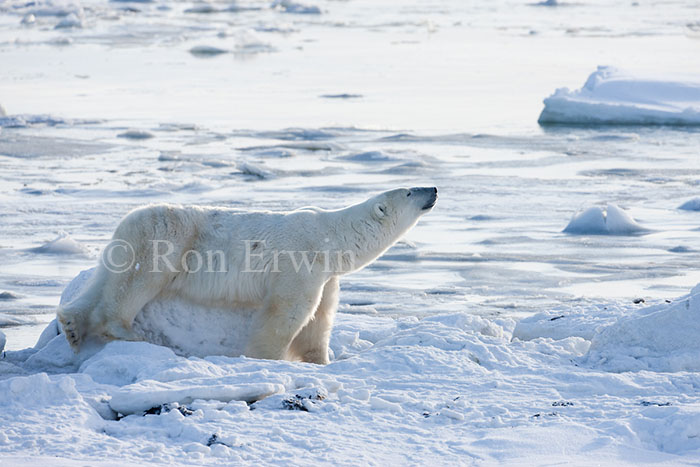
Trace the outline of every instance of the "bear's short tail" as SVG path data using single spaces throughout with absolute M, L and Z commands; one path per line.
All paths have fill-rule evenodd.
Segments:
M 89 331 L 90 317 L 99 302 L 101 295 L 103 270 L 98 268 L 78 296 L 70 302 L 60 307 L 57 311 L 57 316 L 64 334 L 74 352 L 77 354 L 80 349 L 80 344 Z

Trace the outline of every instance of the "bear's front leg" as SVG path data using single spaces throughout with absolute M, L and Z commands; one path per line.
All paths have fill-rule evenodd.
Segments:
M 322 293 L 322 297 L 313 317 L 292 341 L 290 348 L 290 353 L 297 358 L 305 362 L 320 364 L 324 365 L 329 363 L 329 341 L 334 320 L 338 305 L 339 283 L 338 276 L 333 276 L 325 285 Z
M 255 328 L 251 334 L 245 355 L 254 358 L 282 360 L 286 358 L 291 342 L 312 317 L 320 301 L 320 287 L 317 287 L 314 293 L 308 294 L 299 293 L 293 297 L 292 294 L 274 295 L 267 302 Z

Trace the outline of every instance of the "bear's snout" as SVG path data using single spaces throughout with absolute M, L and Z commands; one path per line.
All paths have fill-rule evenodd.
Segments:
M 437 200 L 437 187 L 415 187 L 408 190 L 410 191 L 409 195 L 415 195 L 426 200 L 420 210 L 428 210 L 432 208 L 435 204 Z

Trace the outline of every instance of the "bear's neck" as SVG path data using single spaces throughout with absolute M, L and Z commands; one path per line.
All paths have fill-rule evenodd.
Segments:
M 328 232 L 328 240 L 327 244 L 333 269 L 338 274 L 346 274 L 363 268 L 381 255 L 398 240 L 400 235 L 395 235 L 391 230 L 392 225 L 385 225 L 367 217 L 369 210 L 365 205 L 359 204 L 341 210 L 326 212 L 327 217 L 326 228 Z

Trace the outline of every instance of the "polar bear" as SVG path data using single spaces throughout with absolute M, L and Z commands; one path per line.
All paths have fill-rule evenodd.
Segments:
M 308 207 L 289 212 L 242 212 L 226 208 L 159 204 L 139 208 L 129 213 L 119 224 L 95 272 L 77 297 L 59 308 L 57 314 L 66 338 L 76 353 L 84 337 L 95 336 L 103 340 L 143 340 L 131 327 L 143 307 L 155 299 L 173 297 L 206 307 L 224 307 L 235 313 L 237 308 L 255 307 L 256 311 L 244 355 L 255 358 L 298 360 L 320 364 L 328 363 L 328 344 L 338 302 L 339 276 L 361 269 L 381 255 L 415 225 L 420 217 L 432 209 L 437 199 L 437 187 L 417 187 L 387 191 L 358 204 L 337 210 Z

